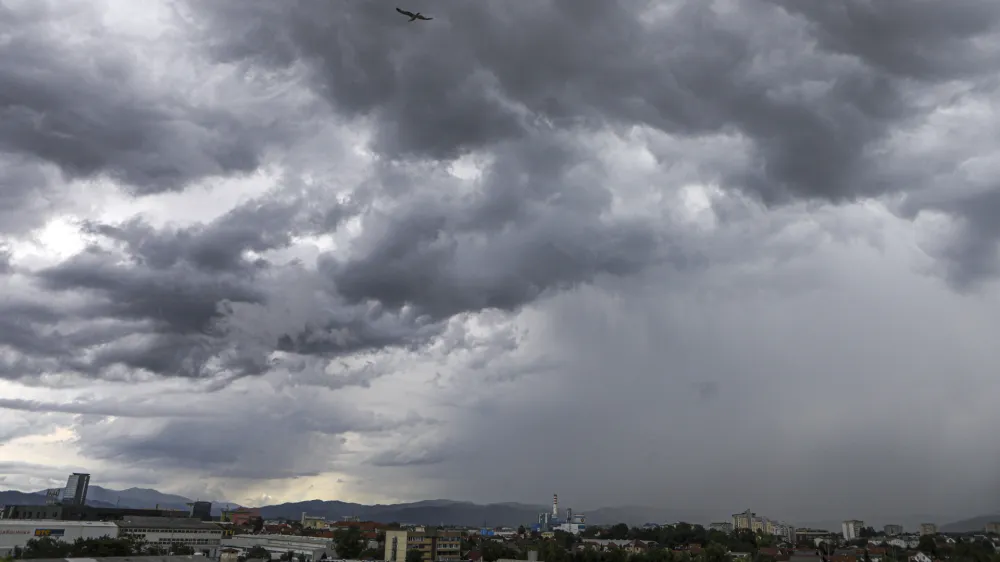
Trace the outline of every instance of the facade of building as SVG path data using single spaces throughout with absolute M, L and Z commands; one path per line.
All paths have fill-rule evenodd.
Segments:
M 72 542 L 79 538 L 94 539 L 105 537 L 117 537 L 118 529 L 114 523 L 106 522 L 85 522 L 73 521 L 67 522 L 52 520 L 19 520 L 0 520 L 0 557 L 9 556 L 13 554 L 15 548 L 24 548 L 29 540 L 39 537 L 49 537 L 67 542 Z
M 202 501 L 195 501 L 189 504 L 188 504 L 190 508 L 188 516 L 189 517 L 205 521 L 210 521 L 212 518 L 211 512 L 212 506 L 212 502 Z
M 359 521 L 356 516 L 350 519 L 346 519 L 330 524 L 330 529 L 337 530 L 351 528 L 358 528 L 361 532 L 362 538 L 369 540 L 377 539 L 378 531 L 387 527 L 383 524 L 371 521 Z
M 300 519 L 300 523 L 303 528 L 320 529 L 326 529 L 329 525 L 324 517 L 312 516 L 309 515 L 305 512 L 303 512 Z
M 224 513 L 224 518 L 230 522 L 235 526 L 250 526 L 254 520 L 261 517 L 261 513 L 259 508 L 244 508 L 242 507 L 235 510 Z
M 985 525 L 985 533 L 990 534 L 1000 534 L 1000 522 L 990 522 Z
M 68 477 L 67 482 L 62 494 L 61 501 L 64 505 L 84 506 L 86 502 L 87 493 L 89 489 L 90 474 L 80 473 L 73 473 Z
M 733 530 L 733 524 L 729 522 L 715 522 L 710 524 L 710 529 L 726 533 L 731 533 Z
M 803 528 L 799 528 L 794 531 L 797 540 L 808 541 L 818 546 L 821 542 L 829 540 L 831 537 L 836 536 L 836 533 L 832 533 L 827 530 Z
M 847 520 L 842 523 L 842 535 L 845 540 L 851 540 L 859 538 L 861 533 L 861 530 L 864 526 L 864 522 L 860 520 Z
M 744 512 L 735 514 L 732 515 L 732 526 L 734 530 L 751 529 L 753 524 L 753 520 L 757 515 L 749 510 Z
M 888 524 L 883 527 L 883 531 L 885 535 L 890 536 L 897 536 L 903 534 L 904 530 L 902 526 L 893 524 Z
M 72 505 L 6 505 L 0 512 L 0 519 L 10 519 L 33 520 L 37 519 L 69 521 L 111 521 L 120 520 L 127 517 L 165 517 L 184 518 L 189 516 L 191 512 L 176 510 L 144 509 L 109 507 L 99 507 Z
M 281 535 L 236 535 L 222 540 L 222 548 L 227 549 L 233 549 L 245 552 L 256 546 L 264 547 L 271 555 L 272 559 L 277 560 L 291 550 L 296 556 L 303 555 L 310 562 L 318 561 L 324 558 L 333 559 L 337 557 L 333 541 L 327 538 Z
M 406 558 L 407 538 L 408 534 L 406 530 L 386 530 L 384 562 L 404 562 Z
M 166 548 L 176 545 L 188 546 L 205 555 L 214 558 L 218 556 L 223 534 L 223 530 L 219 525 L 189 517 L 181 518 L 151 517 L 130 517 L 114 522 L 118 527 L 118 535 L 137 538 L 151 545 L 156 545 Z
M 415 550 L 421 552 L 422 558 L 425 562 L 444 562 L 461 560 L 461 531 L 457 530 L 430 528 L 418 528 L 411 530 L 392 530 L 386 531 L 384 562 L 405 562 L 407 550 Z
M 922 523 L 920 526 L 920 536 L 929 535 L 934 535 L 938 534 L 938 529 L 936 524 L 930 523 Z

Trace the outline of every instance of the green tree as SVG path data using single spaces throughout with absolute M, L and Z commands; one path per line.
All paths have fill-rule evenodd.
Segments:
M 933 556 L 937 554 L 937 545 L 934 537 L 930 535 L 923 535 L 919 537 L 918 550 Z
M 517 530 L 517 533 L 522 536 L 526 534 L 527 533 L 526 528 L 522 525 L 520 525 Z
M 304 553 L 300 553 L 297 557 L 298 562 L 306 562 L 307 557 L 306 556 Z
M 494 562 L 500 559 L 518 559 L 521 553 L 512 548 L 493 540 L 484 540 L 481 546 L 481 551 L 484 562 Z M 548 562 L 548 560 L 542 557 L 540 552 L 539 559 Z
M 261 545 L 255 545 L 247 551 L 246 555 L 247 559 L 257 559 L 270 560 L 271 558 L 270 552 Z
M 554 534 L 556 543 L 560 545 L 567 550 L 571 550 L 576 542 L 576 537 L 572 533 L 564 532 L 566 531 L 557 530 Z
M 614 540 L 624 540 L 629 538 L 630 528 L 624 523 L 618 523 L 610 528 L 608 532 L 608 538 Z
M 72 543 L 69 556 L 74 557 L 96 558 L 101 557 L 123 557 L 141 554 L 147 547 L 143 541 L 129 537 L 113 538 L 109 536 L 98 538 L 79 538 Z
M 720 544 L 713 543 L 705 547 L 702 553 L 702 558 L 704 562 L 728 562 L 729 558 L 728 552 L 726 547 Z
M 171 554 L 178 556 L 194 555 L 194 548 L 190 546 L 181 544 L 174 543 L 170 548 Z
M 357 559 L 364 549 L 361 529 L 357 526 L 351 526 L 337 531 L 334 535 L 334 542 L 338 557 L 342 559 Z
M 423 558 L 422 553 L 418 550 L 412 549 L 407 551 L 406 555 L 405 562 L 422 562 Z
M 48 537 L 32 538 L 26 544 L 21 554 L 21 558 L 28 559 L 51 558 L 65 558 L 70 555 L 72 548 L 71 544 Z

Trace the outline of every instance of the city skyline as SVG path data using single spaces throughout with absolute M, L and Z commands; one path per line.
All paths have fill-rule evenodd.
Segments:
M 94 486 L 151 488 L 257 506 L 320 497 L 369 504 L 439 498 L 486 502 L 547 502 L 552 493 L 584 512 L 603 506 L 665 506 L 683 513 L 729 514 L 746 508 L 796 522 L 934 516 L 939 523 L 1000 512 L 1000 459 L 994 451 L 1000 322 L 1000 192 L 994 174 L 999 127 L 1000 2 L 845 1 L 833 4 L 790 0 L 575 0 L 424 2 L 399 7 L 434 18 L 412 23 L 383 2 L 240 0 L 21 0 L 0 7 L 0 438 L 0 488 L 35 491 L 61 486 L 72 471 L 95 474 Z

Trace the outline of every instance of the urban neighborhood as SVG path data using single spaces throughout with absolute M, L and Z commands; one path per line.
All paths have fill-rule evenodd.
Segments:
M 942 533 L 932 521 L 911 530 L 892 523 L 877 529 L 860 520 L 844 520 L 837 530 L 797 527 L 793 522 L 777 521 L 748 509 L 733 514 L 729 520 L 701 524 L 685 522 L 650 522 L 643 525 L 588 525 L 586 514 L 560 508 L 557 494 L 553 495 L 551 510 L 538 513 L 537 518 L 519 525 L 494 527 L 435 525 L 428 521 L 367 521 L 355 516 L 333 520 L 303 512 L 299 518 L 264 519 L 260 508 L 236 507 L 214 515 L 212 502 L 192 501 L 187 510 L 153 508 L 97 507 L 86 504 L 91 475 L 76 472 L 68 477 L 66 487 L 48 490 L 40 505 L 4 505 L 0 511 L 0 556 L 3 560 L 88 558 L 103 559 L 128 557 L 135 562 L 174 562 L 202 560 L 225 562 L 267 561 L 304 562 L 354 560 L 394 562 L 503 562 L 517 560 L 540 562 L 718 562 L 743 560 L 752 562 L 1000 562 L 1000 521 L 987 523 L 979 533 Z

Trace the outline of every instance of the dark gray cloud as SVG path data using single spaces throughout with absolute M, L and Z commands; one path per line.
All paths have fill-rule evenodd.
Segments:
M 854 517 L 884 509 L 959 514 L 963 509 L 988 510 L 998 459 L 982 447 L 995 420 L 995 347 L 995 304 L 987 292 L 958 297 L 916 274 L 931 254 L 955 288 L 990 282 L 997 273 L 993 149 L 997 6 L 985 0 L 942 6 L 847 1 L 830 7 L 779 0 L 456 2 L 418 8 L 436 19 L 410 25 L 385 4 L 217 0 L 173 4 L 166 21 L 184 24 L 158 35 L 144 11 L 100 13 L 100 1 L 61 11 L 46 3 L 0 8 L 0 25 L 15 30 L 0 51 L 0 245 L 0 380 L 4 418 L 47 416 L 39 426 L 15 426 L 4 451 L 31 458 L 46 446 L 13 443 L 59 424 L 73 429 L 75 446 L 99 467 L 140 466 L 168 482 L 244 483 L 240 498 L 283 494 L 252 487 L 273 479 L 343 480 L 344 492 L 373 500 L 439 496 L 459 499 L 539 501 L 555 487 L 575 504 L 669 503 L 728 513 L 747 506 L 780 517 Z M 80 227 L 85 249 L 30 232 L 55 214 Z M 920 246 L 928 221 L 945 224 L 939 244 Z M 148 44 L 114 31 L 123 17 Z M 86 33 L 99 15 L 105 34 Z M 58 385 L 59 398 L 39 393 Z
M 630 2 L 534 2 L 515 6 L 486 3 L 436 4 L 434 24 L 404 27 L 384 5 L 364 3 L 346 7 L 304 3 L 278 10 L 266 2 L 196 3 L 196 9 L 210 17 L 213 50 L 218 59 L 278 69 L 303 60 L 313 68 L 315 87 L 342 114 L 373 117 L 377 123 L 375 148 L 387 156 L 447 158 L 515 139 L 531 138 L 551 129 L 578 130 L 641 124 L 682 136 L 735 133 L 749 139 L 754 157 L 746 166 L 712 171 L 730 186 L 746 189 L 772 203 L 797 198 L 844 201 L 906 190 L 915 183 L 886 166 L 878 151 L 893 130 L 917 124 L 927 115 L 915 97 L 919 89 L 958 80 L 979 83 L 997 72 L 995 32 L 1000 10 L 989 0 L 969 0 L 946 6 L 927 3 L 903 11 L 899 2 L 874 4 L 862 1 L 816 6 L 793 2 L 758 0 L 742 3 L 674 2 L 668 15 L 651 22 L 654 4 Z M 975 275 L 984 262 L 961 262 L 954 276 Z M 996 237 L 982 241 L 992 247 Z
M 858 57 L 879 70 L 895 76 L 927 81 L 937 81 L 991 75 L 996 71 L 995 53 L 998 45 L 990 45 L 1000 24 L 1000 6 L 986 0 L 963 0 L 946 4 L 930 2 L 913 3 L 902 0 L 871 2 L 864 0 L 849 0 L 837 4 L 796 2 L 792 0 L 767 0 L 793 13 L 802 15 L 810 21 L 821 44 L 830 50 Z
M 248 479 L 314 476 L 330 469 L 343 456 L 350 455 L 343 446 L 345 433 L 376 434 L 396 431 L 403 427 L 427 427 L 435 421 L 415 414 L 389 417 L 367 413 L 313 389 L 286 390 L 276 397 L 258 385 L 222 394 L 233 403 L 231 408 L 220 411 L 215 403 L 205 400 L 195 400 L 184 408 L 195 415 L 183 415 L 161 420 L 139 419 L 105 419 L 86 426 L 78 432 L 81 443 L 87 447 L 91 457 L 162 471 L 202 471 L 209 468 L 215 477 Z M 63 405 L 55 405 L 55 409 L 64 410 Z
M 75 179 L 109 178 L 122 184 L 127 192 L 139 195 L 181 190 L 195 180 L 251 173 L 264 163 L 268 147 L 289 142 L 300 119 L 288 119 L 293 110 L 272 95 L 267 112 L 248 110 L 261 99 L 243 94 L 224 101 L 195 93 L 196 84 L 175 79 L 166 87 L 158 82 L 157 70 L 132 54 L 153 44 L 134 45 L 135 40 L 113 32 L 101 33 L 99 40 L 88 34 L 88 28 L 101 26 L 100 6 L 43 1 L 17 6 L 6 4 L 0 8 L 0 26 L 7 31 L 0 50 L 0 158 L 4 165 L 0 175 L 0 232 L 19 231 L 39 225 L 47 216 L 66 206 L 66 195 L 56 176 Z M 196 68 L 201 64 L 195 51 L 186 52 L 187 68 Z M 186 38 L 174 34 L 175 47 L 189 47 Z

